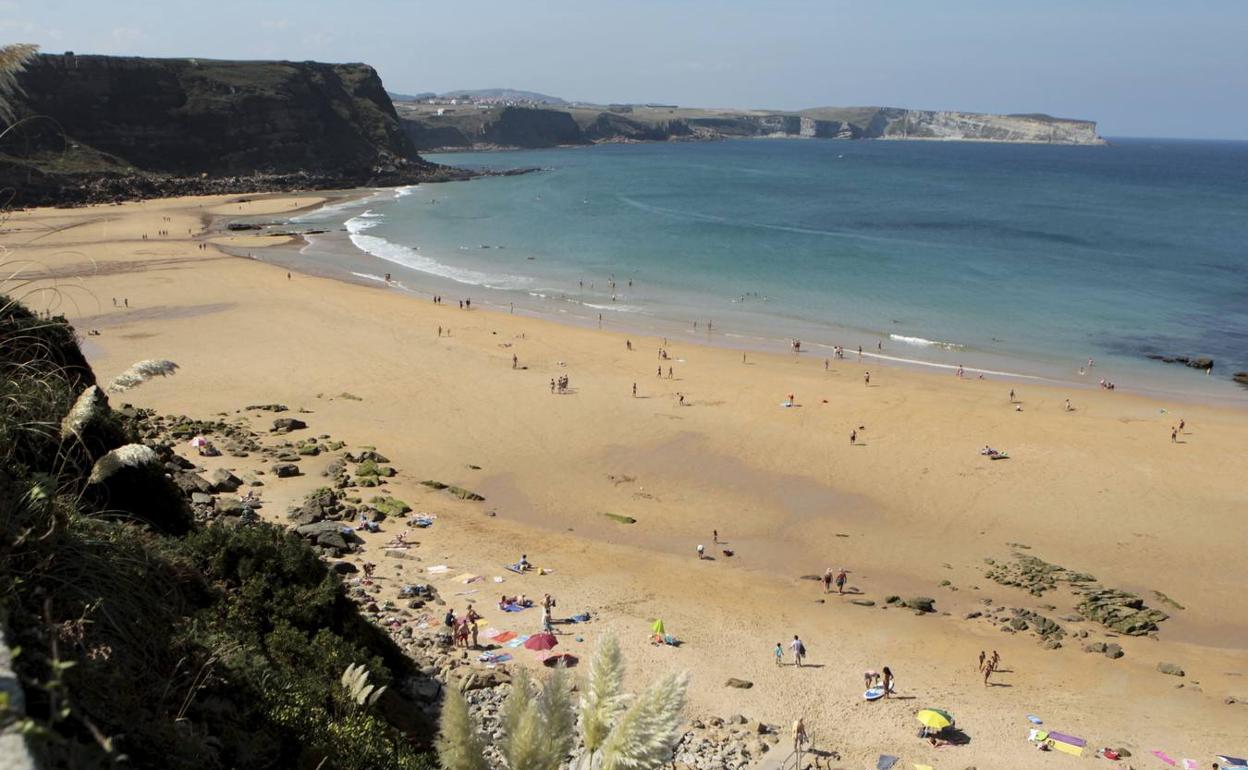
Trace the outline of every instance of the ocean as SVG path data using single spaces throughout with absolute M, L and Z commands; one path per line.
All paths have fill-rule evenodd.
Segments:
M 805 356 L 826 357 L 836 345 L 901 364 L 1055 380 L 1094 386 L 1103 378 L 1129 390 L 1248 402 L 1248 390 L 1232 383 L 1231 373 L 1248 370 L 1248 142 L 1119 139 L 1104 147 L 940 142 L 777 140 L 641 144 L 427 156 L 440 164 L 495 170 L 536 167 L 535 173 L 391 190 L 295 218 L 334 231 L 314 238 L 300 256 L 312 268 L 372 282 L 391 272 L 395 289 L 558 318 L 567 322 L 754 349 L 785 350 L 798 338 Z M 1213 358 L 1213 373 L 1148 359 L 1148 354 Z

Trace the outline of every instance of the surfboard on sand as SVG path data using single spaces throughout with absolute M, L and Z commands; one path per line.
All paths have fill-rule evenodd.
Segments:
M 874 687 L 865 691 L 863 695 L 864 699 L 868 701 L 874 701 L 880 699 L 884 696 L 884 691 L 883 687 Z

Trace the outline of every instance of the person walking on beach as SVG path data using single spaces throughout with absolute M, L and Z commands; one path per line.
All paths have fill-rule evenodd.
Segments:
M 995 650 L 993 650 L 990 660 L 991 666 L 995 669 L 999 668 L 1000 657 L 998 652 Z
M 985 687 L 990 686 L 990 678 L 995 669 L 994 663 L 990 659 L 983 669 L 983 679 Z
M 796 667 L 802 667 L 802 662 L 806 654 L 806 650 L 803 643 L 800 639 L 798 635 L 795 634 L 791 643 L 790 642 L 790 647 L 793 653 Z
M 697 553 L 699 561 L 705 559 L 705 548 L 703 544 L 698 544 L 696 548 Z
M 673 379 L 673 368 L 669 365 L 667 375 L 668 379 Z
M 868 371 L 864 373 L 864 384 L 869 387 L 870 383 L 870 372 Z
M 679 403 L 678 405 L 682 407 L 685 406 L 685 397 L 683 393 L 678 393 Z
M 1073 411 L 1073 408 L 1069 399 L 1070 398 L 1066 398 L 1064 405 L 1064 411 L 1069 412 Z
M 715 544 L 719 544 L 718 532 L 717 529 L 713 529 L 713 543 Z
M 824 362 L 824 370 L 827 371 L 829 370 L 829 359 L 825 358 Z
M 662 368 L 660 365 L 657 369 L 656 376 L 661 378 L 662 376 Z
M 821 580 L 823 584 L 825 594 L 830 593 L 833 578 L 832 569 L 828 567 L 822 577 Z
M 857 433 L 856 429 L 851 430 L 850 440 L 851 446 L 856 444 Z
M 985 651 L 981 650 L 978 661 L 978 665 L 977 670 L 981 672 L 983 670 L 987 656 Z
M 779 667 L 783 666 L 783 648 L 780 642 L 777 642 L 774 649 L 775 666 Z
M 809 739 L 803 719 L 799 717 L 793 724 L 794 753 L 799 753 L 804 745 L 808 743 Z
M 518 356 L 515 354 L 513 354 L 512 361 L 512 368 L 513 370 L 518 368 Z
M 1171 443 L 1177 443 L 1177 432 L 1178 434 L 1177 428 L 1172 426 L 1171 437 Z
M 1015 400 L 1015 390 L 1011 387 L 1009 394 L 1009 402 L 1014 404 Z
M 1178 430 L 1180 433 L 1184 431 L 1185 425 L 1185 420 L 1181 418 L 1179 423 L 1178 426 Z
M 888 666 L 884 666 L 882 669 L 882 686 L 884 690 L 884 698 L 889 698 L 890 694 L 894 692 L 895 680 L 893 674 Z
M 637 397 L 637 384 L 635 381 L 632 385 L 632 397 L 635 398 Z
M 628 351 L 632 351 L 632 347 L 631 340 L 626 339 L 626 348 Z
M 835 583 L 839 594 L 844 595 L 844 589 L 847 579 L 847 571 L 842 567 L 835 576 Z

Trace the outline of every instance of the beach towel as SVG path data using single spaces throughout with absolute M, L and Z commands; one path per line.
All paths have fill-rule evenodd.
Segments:
M 1063 742 L 1081 748 L 1086 746 L 1086 742 L 1084 739 L 1056 732 L 1049 732 L 1048 737 L 1053 740 Z
M 1170 766 L 1177 766 L 1177 761 L 1168 756 L 1164 751 L 1157 750 L 1150 752 L 1156 757 L 1165 763 Z
M 493 640 L 497 639 L 501 634 L 506 633 L 498 629 L 486 629 L 485 631 L 481 632 L 481 636 L 486 639 Z
M 916 763 L 912 766 L 917 770 L 935 770 L 931 765 L 919 764 Z
M 498 644 L 503 644 L 511 641 L 517 637 L 517 633 L 510 631 L 503 631 L 492 637 L 486 637 L 491 638 Z
M 449 566 L 445 565 L 434 565 L 427 568 L 426 572 L 430 574 L 444 574 L 449 572 Z
M 1050 734 L 1050 744 L 1053 749 L 1076 756 L 1082 756 L 1083 748 L 1080 746 L 1073 745 L 1065 742 L 1053 739 L 1052 734 Z
M 530 637 L 526 635 L 524 636 L 519 636 L 504 645 L 509 648 L 513 648 L 513 649 L 521 647 Z
M 529 608 L 524 606 L 516 604 L 507 604 L 502 607 L 503 611 L 508 612 L 519 612 L 523 611 Z
M 488 663 L 503 663 L 513 660 L 513 656 L 509 653 L 497 653 L 487 652 L 478 657 L 480 661 Z
M 503 565 L 505 570 L 506 569 L 517 574 L 524 574 L 522 570 L 518 566 L 514 564 L 506 564 L 508 565 Z
M 471 573 L 466 572 L 452 578 L 456 581 L 461 582 L 467 584 L 471 579 L 477 577 L 477 576 Z
M 1234 757 L 1227 755 L 1215 755 L 1218 760 L 1223 764 L 1233 767 L 1248 767 L 1248 759 Z
M 888 755 L 880 755 L 877 761 L 876 766 L 877 770 L 891 770 L 899 760 L 899 757 Z
M 1029 731 L 1028 740 L 1034 742 L 1043 741 L 1048 738 L 1048 732 L 1043 730 L 1033 728 Z
M 1183 759 L 1183 765 L 1186 770 L 1199 770 L 1199 766 L 1196 760 L 1190 759 Z

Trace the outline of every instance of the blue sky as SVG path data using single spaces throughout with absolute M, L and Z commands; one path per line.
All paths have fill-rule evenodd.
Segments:
M 72 0 L 0 0 L 0 41 L 38 43 L 50 52 L 369 62 L 378 69 L 390 91 L 409 92 L 494 87 L 531 89 L 567 98 L 603 102 L 653 101 L 694 105 L 789 109 L 825 105 L 879 105 L 995 112 L 1038 112 L 1097 120 L 1104 136 L 1248 137 L 1248 0 L 1050 0 L 1040 3 L 1005 0 L 772 0 L 763 3 L 738 0 L 632 0 L 618 3 L 529 0 L 446 2 L 383 0 Z

